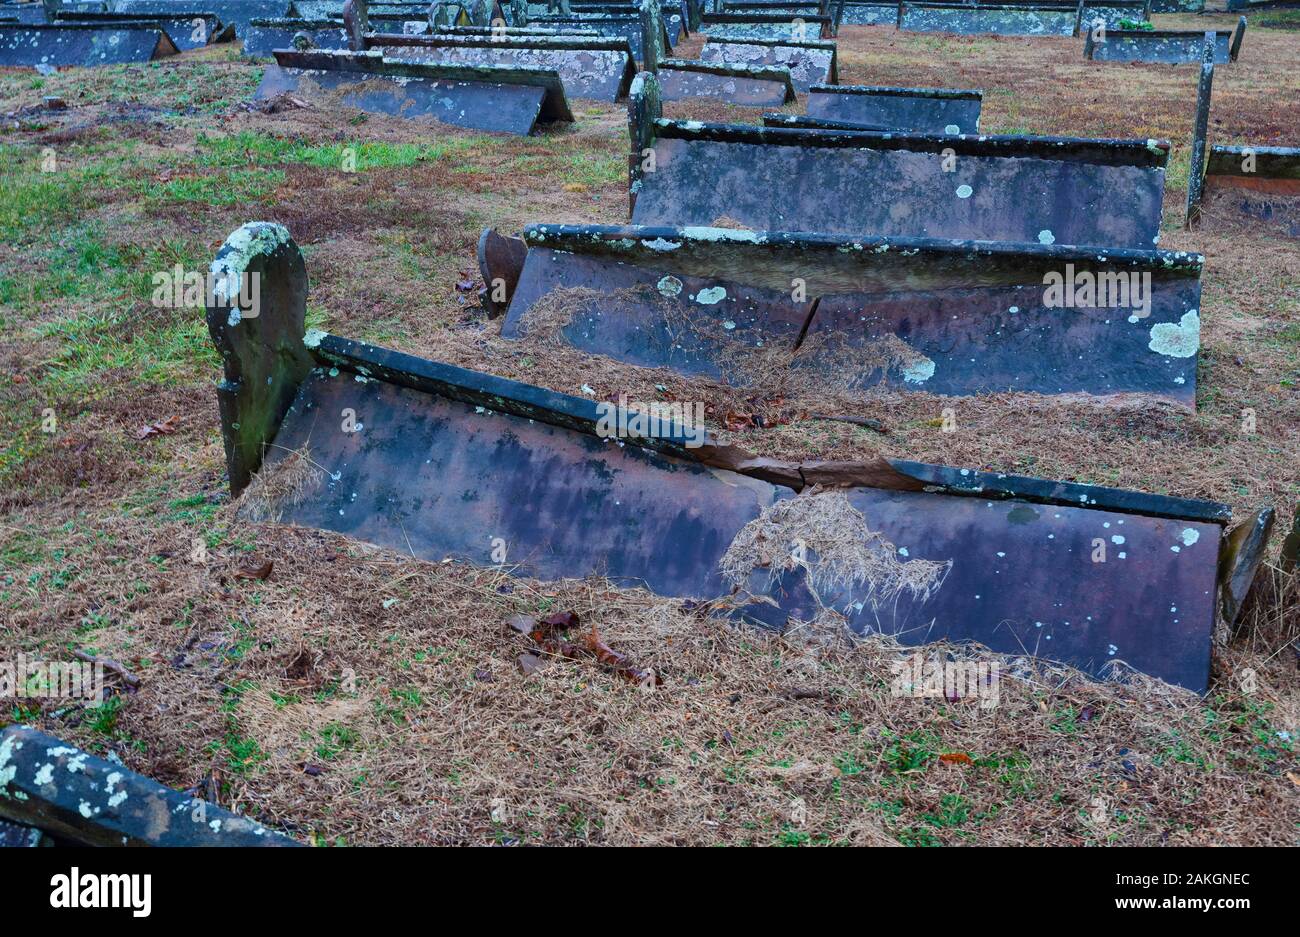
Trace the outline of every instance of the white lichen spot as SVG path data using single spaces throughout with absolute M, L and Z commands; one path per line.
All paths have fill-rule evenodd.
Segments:
M 93 815 L 93 811 L 88 801 L 84 800 L 80 801 L 78 809 L 80 814 L 84 817 L 90 819 Z
M 1199 539 L 1200 535 L 1198 531 L 1192 528 L 1185 528 L 1181 533 L 1181 538 L 1184 546 L 1190 546 L 1195 544 Z
M 667 297 L 675 297 L 679 295 L 683 287 L 682 281 L 676 277 L 671 275 L 666 275 L 657 282 L 657 288 L 660 293 Z
M 960 130 L 959 126 L 954 124 L 950 124 L 945 126 L 945 134 L 959 134 Z
M 8 764 L 12 759 L 15 750 L 22 747 L 22 742 L 10 737 L 0 743 L 0 792 L 16 777 L 17 766 Z
M 919 360 L 909 363 L 902 368 L 902 373 L 906 383 L 922 383 L 931 378 L 935 372 L 935 361 L 922 356 Z
M 1044 245 L 1050 245 L 1054 243 L 1056 239 L 1053 233 L 1048 229 L 1044 229 L 1039 232 L 1038 237 L 1039 242 Z
M 757 231 L 703 226 L 686 226 L 681 229 L 683 233 L 688 239 L 716 242 L 732 241 L 737 242 L 760 243 L 764 240 Z
M 1113 535 L 1111 538 L 1112 543 L 1118 545 L 1122 545 L 1126 542 L 1124 536 L 1120 535 Z
M 1192 310 L 1183 315 L 1178 324 L 1168 323 L 1157 323 L 1151 329 L 1151 336 L 1148 346 L 1151 350 L 1166 356 L 1182 358 L 1193 357 L 1199 349 L 1200 324 L 1198 310 Z
M 966 184 L 961 184 L 956 190 L 957 198 L 964 199 L 970 198 L 973 193 L 973 190 L 971 186 Z
M 259 254 L 270 253 L 289 240 L 289 231 L 282 225 L 264 222 L 250 222 L 242 226 L 229 236 L 210 267 L 213 278 L 213 295 L 218 301 L 229 302 L 239 295 L 242 277 L 252 259 Z M 239 317 L 232 304 L 232 310 L 229 325 L 238 325 Z
M 217 819 L 212 821 L 208 824 L 211 830 L 215 833 L 219 833 L 221 829 L 222 823 L 221 819 Z
M 305 346 L 309 348 L 317 348 L 323 338 L 330 334 L 325 331 L 315 328 L 311 328 L 305 333 L 303 341 Z
M 52 783 L 54 767 L 53 764 L 47 763 L 39 768 L 34 777 L 34 783 L 38 786 L 43 786 Z
M 695 302 L 705 305 L 714 305 L 725 299 L 727 294 L 725 288 L 718 286 L 703 289 L 698 292 L 695 297 Z

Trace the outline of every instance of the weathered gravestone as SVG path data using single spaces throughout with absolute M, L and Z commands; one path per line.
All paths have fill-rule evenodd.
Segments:
M 267 67 L 254 99 L 265 100 L 287 93 L 310 98 L 337 100 L 345 106 L 410 119 L 433 120 L 467 128 L 527 135 L 539 122 L 573 121 L 559 74 L 554 70 L 496 65 L 475 66 L 393 60 L 378 51 L 324 50 L 274 50 L 275 64 Z
M 718 442 L 694 418 L 577 398 L 303 328 L 307 284 L 301 256 L 284 228 L 259 222 L 234 233 L 213 264 L 219 280 L 260 274 L 263 299 L 257 318 L 236 317 L 214 292 L 207 319 L 227 372 L 219 393 L 234 495 L 246 489 L 250 472 L 310 471 L 291 497 L 276 497 L 276 485 L 256 478 L 241 508 L 268 497 L 284 522 L 321 527 L 430 559 L 452 557 L 546 579 L 602 575 L 665 595 L 708 601 L 718 612 L 777 627 L 835 612 L 855 631 L 881 631 L 911 645 L 931 640 L 980 641 L 995 651 L 1039 655 L 1104 677 L 1130 666 L 1199 692 L 1208 684 L 1220 560 L 1229 573 L 1251 558 L 1232 555 L 1224 534 L 1231 511 L 1226 505 L 896 460 L 794 463 L 760 458 Z M 822 556 L 814 550 L 795 562 L 786 541 L 831 517 L 854 534 Z M 354 433 L 341 430 L 337 414 L 347 408 L 359 415 Z M 1095 562 L 1099 542 L 1108 543 L 1109 561 Z

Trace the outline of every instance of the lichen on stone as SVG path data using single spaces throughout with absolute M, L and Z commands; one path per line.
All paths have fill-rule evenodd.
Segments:
M 1148 346 L 1154 352 L 1171 357 L 1186 358 L 1195 356 L 1199 348 L 1200 324 L 1198 310 L 1193 310 L 1182 315 L 1179 323 L 1158 323 L 1152 326 Z

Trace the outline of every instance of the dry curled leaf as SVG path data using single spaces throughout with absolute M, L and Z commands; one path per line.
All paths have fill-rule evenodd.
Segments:
M 234 574 L 235 578 L 241 579 L 258 580 L 265 580 L 270 576 L 273 569 L 273 560 L 268 560 L 257 567 L 239 569 Z
M 179 416 L 174 415 L 164 420 L 159 421 L 140 427 L 135 434 L 136 438 L 141 440 L 160 435 L 172 435 L 179 426 Z

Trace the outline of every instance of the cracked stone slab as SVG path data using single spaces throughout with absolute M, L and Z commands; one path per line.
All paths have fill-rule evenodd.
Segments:
M 815 386 L 866 394 L 881 386 L 951 395 L 1014 391 L 1046 394 L 1151 395 L 1194 408 L 1202 257 L 1181 252 L 1141 251 L 1088 252 L 1070 248 L 918 239 L 858 238 L 737 231 L 728 229 L 619 226 L 530 225 L 522 234 L 527 256 L 490 262 L 482 271 L 485 281 L 514 282 L 502 334 L 506 339 L 531 338 L 543 325 L 566 343 L 587 352 L 646 367 L 663 367 L 747 387 L 773 366 L 790 366 Z M 1058 270 L 1071 270 L 1076 282 L 1149 280 L 1149 308 L 1118 309 L 1103 305 L 1054 306 L 1043 281 Z M 555 314 L 564 297 L 573 297 L 563 318 Z M 522 271 L 513 279 L 501 271 L 518 265 Z
M 270 379 L 275 397 L 294 396 L 281 421 L 261 428 L 267 471 L 309 441 L 318 477 L 280 505 L 284 521 L 325 528 L 430 559 L 452 557 L 549 579 L 597 574 L 642 585 L 661 595 L 723 601 L 733 614 L 778 628 L 833 608 L 858 630 L 882 631 L 910 644 L 946 637 L 1071 664 L 1102 678 L 1130 666 L 1199 692 L 1207 686 L 1216 601 L 1215 578 L 1230 507 L 1216 503 L 881 458 L 857 462 L 788 462 L 754 457 L 677 416 L 653 430 L 640 421 L 649 408 L 564 394 L 312 330 L 301 339 L 314 364 L 302 377 L 269 370 L 266 358 L 250 357 L 235 368 L 252 387 Z M 234 333 L 300 331 L 307 284 L 301 264 L 284 262 L 296 249 L 286 230 L 267 238 L 235 232 L 221 256 L 253 254 L 246 263 L 295 283 L 264 282 L 260 317 L 230 322 L 220 307 L 209 310 L 209 323 L 223 353 L 243 346 Z M 840 512 L 855 534 L 850 545 L 872 559 L 862 577 L 829 576 L 815 554 L 786 564 L 786 543 L 777 542 L 778 566 L 746 559 L 759 524 L 824 508 Z M 649 251 L 682 251 L 681 288 L 700 292 L 685 280 L 717 269 L 719 242 L 734 241 L 729 275 L 752 269 L 758 285 L 775 287 L 786 271 L 752 251 L 757 239 L 742 232 L 712 231 L 674 248 L 666 235 Z M 632 257 L 631 232 L 574 232 L 599 243 L 613 257 Z M 850 282 L 853 264 L 845 259 L 815 266 L 824 282 Z M 539 244 L 546 250 L 570 246 L 548 229 Z M 223 422 L 243 423 L 238 407 L 223 410 Z M 351 410 L 361 426 L 341 427 L 339 414 Z M 613 432 L 611 416 L 638 429 Z

